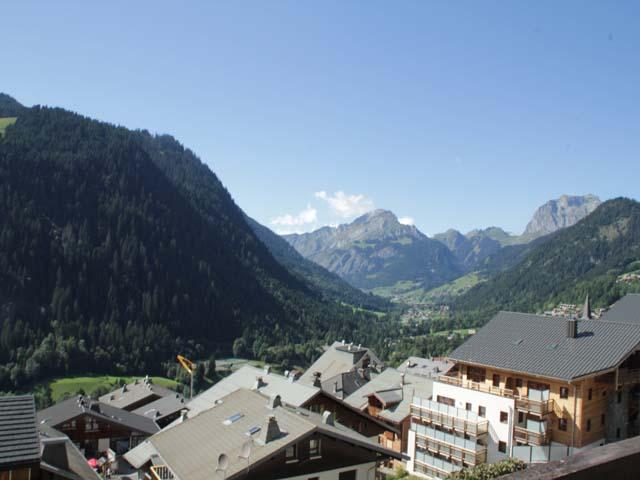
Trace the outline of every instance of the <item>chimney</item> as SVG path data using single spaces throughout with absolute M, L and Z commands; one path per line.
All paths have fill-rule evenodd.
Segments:
M 264 368 L 264 373 L 265 375 L 269 375 L 271 371 L 271 367 L 269 365 L 265 365 Z
M 334 420 L 332 412 L 328 411 L 324 411 L 322 415 L 322 423 L 324 424 L 333 426 L 334 424 Z
M 344 347 L 345 344 L 345 342 L 344 338 L 341 342 L 341 343 Z
M 272 414 L 267 417 L 265 426 L 261 429 L 257 442 L 265 445 L 274 440 L 278 439 L 282 434 L 281 430 L 279 428 L 275 415 Z
M 265 386 L 265 384 L 262 377 L 260 376 L 256 376 L 255 382 L 253 388 L 257 390 L 258 389 Z
M 400 386 L 403 387 L 405 383 L 405 374 L 403 373 L 401 373 L 400 378 Z
M 320 388 L 321 386 L 321 372 L 317 371 L 313 373 L 314 380 L 313 385 L 314 386 Z
M 274 394 L 273 394 L 269 397 L 268 408 L 272 410 L 278 407 L 282 406 L 281 399 L 280 395 Z
M 577 338 L 577 334 L 578 322 L 576 319 L 568 319 L 567 322 L 567 337 L 570 338 Z
M 334 382 L 333 393 L 336 394 L 338 393 L 338 382 L 336 382 L 338 381 Z
M 583 307 L 582 315 L 582 319 L 587 320 L 592 319 L 592 314 L 590 300 L 589 296 L 587 293 Z
M 187 420 L 188 410 L 186 409 L 182 409 L 180 412 L 180 423 L 181 423 Z

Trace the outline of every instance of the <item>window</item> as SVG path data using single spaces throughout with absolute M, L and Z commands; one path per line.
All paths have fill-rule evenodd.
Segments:
M 437 402 L 451 406 L 455 406 L 455 400 L 451 398 L 438 395 L 437 398 Z
M 601 425 L 604 426 L 605 424 L 605 414 L 601 414 Z
M 478 406 L 478 416 L 483 417 L 487 416 L 486 415 L 486 407 L 482 406 Z
M 495 387 L 499 387 L 500 385 L 500 375 L 498 374 L 493 374 L 493 386 Z
M 560 387 L 560 398 L 565 399 L 567 399 L 569 396 L 569 391 L 568 387 Z
M 340 472 L 339 475 L 339 480 L 356 480 L 356 476 L 357 472 L 356 470 L 348 470 L 350 471 Z
M 591 419 L 587 419 L 586 424 L 586 428 L 587 432 L 591 431 Z
M 467 402 L 465 406 L 466 410 L 468 411 L 472 411 L 472 404 L 468 402 Z
M 592 400 L 592 395 L 593 393 L 592 388 L 589 388 L 588 391 L 588 400 Z
M 524 412 L 519 411 L 518 414 L 518 423 L 523 423 L 524 421 Z
M 567 431 L 567 425 L 568 423 L 566 418 L 559 418 L 558 421 L 558 429 L 561 431 Z
M 622 393 L 620 390 L 617 394 L 617 403 L 621 403 L 622 401 Z
M 467 369 L 467 380 L 478 383 L 484 383 L 486 378 L 486 369 L 479 367 L 469 366 Z
M 297 461 L 297 445 L 291 445 L 286 448 L 285 457 L 285 461 L 288 462 L 293 462 Z
M 502 453 L 506 453 L 506 442 L 502 441 L 499 441 L 498 444 L 498 450 Z
M 503 423 L 508 423 L 508 413 L 506 412 L 501 411 L 500 414 L 500 422 Z
M 516 388 L 521 388 L 523 385 L 523 380 L 520 378 L 516 378 L 515 382 Z
M 616 431 L 616 438 L 620 438 L 621 435 L 620 428 L 617 428 Z
M 310 439 L 309 444 L 309 456 L 312 458 L 319 458 L 321 455 L 321 446 L 320 439 Z

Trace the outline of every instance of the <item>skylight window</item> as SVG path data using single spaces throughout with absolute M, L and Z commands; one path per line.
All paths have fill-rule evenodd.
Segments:
M 259 426 L 253 426 L 246 432 L 248 436 L 249 436 L 253 435 L 261 430 L 261 427 Z
M 547 349 L 552 350 L 553 350 L 557 349 L 558 345 L 557 343 L 553 343 L 549 345 L 548 344 Z
M 517 346 L 521 345 L 522 344 L 524 340 L 523 339 L 519 339 L 513 342 L 513 344 Z
M 244 414 L 240 413 L 237 413 L 227 418 L 223 423 L 225 425 L 230 425 L 241 419 L 243 416 L 244 418 Z

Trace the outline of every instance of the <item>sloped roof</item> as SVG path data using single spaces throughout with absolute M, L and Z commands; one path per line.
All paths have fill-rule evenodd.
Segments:
M 500 312 L 473 336 L 452 352 L 448 357 L 452 360 L 557 379 L 565 381 L 614 368 L 633 352 L 640 344 L 640 324 L 631 324 L 597 320 L 578 320 L 578 338 L 568 338 L 567 333 L 567 318 L 508 312 Z
M 280 395 L 283 402 L 294 407 L 302 406 L 320 392 L 319 388 L 304 384 L 273 372 L 266 373 L 265 369 L 260 369 L 249 365 L 245 365 L 197 396 L 187 403 L 190 417 L 214 406 L 216 401 L 242 388 L 251 389 L 255 387 L 257 376 L 263 380 L 257 390 L 267 396 L 274 394 Z
M 88 464 L 86 459 L 78 449 L 68 437 L 62 433 L 45 425 L 40 425 L 39 427 L 42 446 L 42 457 L 40 465 L 42 469 L 50 472 L 58 476 L 72 480 L 100 480 L 101 478 Z
M 186 408 L 186 403 L 183 396 L 174 392 L 174 394 L 160 398 L 152 402 L 142 406 L 131 412 L 135 414 L 144 416 L 153 420 L 158 421 L 164 418 L 182 410 L 182 409 Z
M 312 385 L 315 379 L 314 372 L 321 372 L 321 381 L 333 377 L 342 373 L 353 371 L 360 367 L 365 359 L 369 359 L 370 363 L 383 368 L 383 363 L 372 350 L 365 347 L 360 347 L 340 342 L 334 342 L 305 372 L 300 378 L 300 382 Z
M 43 424 L 54 427 L 71 420 L 83 414 L 92 416 L 100 420 L 121 425 L 128 429 L 148 434 L 154 434 L 160 429 L 152 419 L 118 408 L 81 396 L 77 396 L 66 400 L 38 412 L 38 421 Z
M 176 392 L 167 388 L 154 384 L 149 378 L 135 380 L 135 381 L 118 388 L 100 397 L 98 401 L 119 408 L 125 409 L 147 398 L 150 403 L 154 398 L 175 395 Z
M 361 410 L 367 407 L 369 396 L 374 394 L 383 402 L 389 404 L 387 408 L 380 410 L 377 415 L 383 419 L 396 423 L 400 422 L 409 415 L 412 397 L 431 398 L 433 381 L 430 379 L 405 373 L 403 386 L 401 387 L 402 373 L 392 368 L 388 368 L 369 382 L 345 399 L 346 403 Z
M 269 458 L 289 445 L 315 432 L 319 432 L 324 434 L 394 458 L 400 458 L 400 454 L 384 448 L 373 441 L 339 424 L 331 425 L 323 423 L 322 416 L 305 410 L 282 406 L 272 409 L 268 408 L 268 399 L 259 393 L 245 389 L 239 389 L 223 398 L 222 402 L 192 418 L 169 429 L 164 430 L 150 438 L 149 442 L 157 454 L 179 479 L 200 480 L 208 480 L 216 477 L 217 460 L 222 453 L 226 454 L 229 460 L 229 465 L 226 471 L 226 478 L 230 479 L 247 469 L 247 460 L 239 457 L 243 445 L 249 440 L 253 438 L 250 460 L 250 464 L 254 465 Z M 247 434 L 252 427 L 264 428 L 269 415 L 274 415 L 280 430 L 284 433 L 279 437 L 264 444 L 257 441 L 259 433 Z M 235 421 L 228 424 L 227 419 L 237 414 L 242 415 Z M 146 445 L 147 455 L 150 449 Z
M 605 312 L 601 318 L 602 321 L 625 323 L 640 325 L 640 294 L 627 294 L 617 302 L 611 306 L 609 310 Z
M 36 414 L 34 398 L 30 395 L 14 396 L 0 397 L 0 467 L 35 463 L 40 461 L 40 446 L 36 422 Z
M 341 373 L 328 379 L 321 381 L 321 386 L 322 390 L 339 399 L 343 399 L 350 395 L 369 381 L 368 377 L 362 375 L 356 371 L 352 371 Z
M 436 378 L 440 375 L 449 371 L 453 367 L 453 363 L 448 361 L 445 359 L 429 359 L 420 357 L 410 356 L 396 368 L 401 372 L 429 378 Z

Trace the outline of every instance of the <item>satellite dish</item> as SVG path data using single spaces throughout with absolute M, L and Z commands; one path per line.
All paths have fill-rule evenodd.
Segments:
M 228 456 L 224 453 L 221 453 L 218 458 L 218 464 L 216 469 L 216 473 L 218 471 L 222 471 L 223 472 L 223 476 L 226 476 L 226 470 L 228 469 L 229 465 L 229 460 Z
M 251 454 L 253 446 L 253 441 L 254 440 L 250 439 L 245 442 L 244 442 L 238 455 L 238 457 L 246 460 L 247 462 L 247 472 L 249 469 L 249 458 Z
M 243 459 L 248 460 L 252 450 L 253 444 L 252 440 L 247 440 L 249 441 L 244 442 L 242 446 L 238 455 L 238 457 Z

